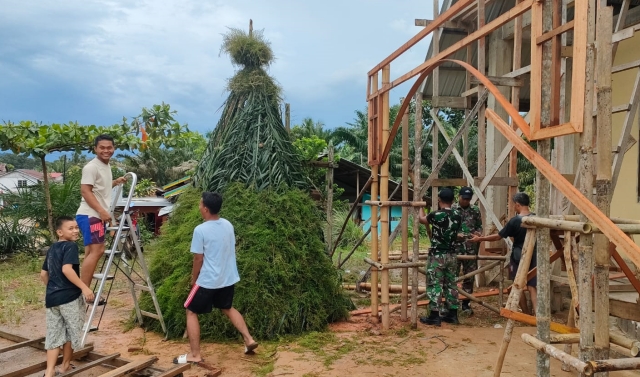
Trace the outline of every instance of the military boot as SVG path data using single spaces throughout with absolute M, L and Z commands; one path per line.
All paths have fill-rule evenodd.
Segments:
M 437 311 L 432 310 L 429 316 L 427 317 L 422 317 L 420 318 L 420 322 L 427 325 L 441 326 L 441 317 L 439 316 L 439 312 Z
M 454 324 L 459 324 L 457 309 L 452 309 L 448 311 L 446 315 L 440 318 L 443 322 Z
M 469 315 L 467 316 L 472 316 L 474 313 L 470 306 L 470 304 L 469 300 L 466 300 L 462 301 L 462 307 L 461 309 L 463 313 Z

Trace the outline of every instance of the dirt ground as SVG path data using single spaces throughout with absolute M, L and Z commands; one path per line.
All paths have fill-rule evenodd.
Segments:
M 505 321 L 484 309 L 476 307 L 476 314 L 470 318 L 463 318 L 461 326 L 444 325 L 440 329 L 420 324 L 417 330 L 411 330 L 408 322 L 401 322 L 399 313 L 394 313 L 391 330 L 383 334 L 378 324 L 371 324 L 368 316 L 353 316 L 349 321 L 333 324 L 327 333 L 312 333 L 296 339 L 263 343 L 255 356 L 244 356 L 241 342 L 222 343 L 203 343 L 203 353 L 207 363 L 223 368 L 222 376 L 406 376 L 491 376 L 504 329 L 493 327 L 504 325 Z M 126 323 L 131 313 L 131 300 L 128 292 L 123 289 L 115 291 L 110 299 L 112 304 L 107 310 L 99 331 L 91 334 L 89 341 L 94 343 L 95 351 L 104 354 L 119 352 L 123 358 L 135 360 L 153 355 L 158 357 L 157 365 L 164 368 L 171 367 L 174 356 L 189 351 L 185 340 L 164 341 L 161 335 L 135 328 L 126 332 Z M 502 376 L 535 375 L 535 352 L 520 340 L 521 333 L 534 333 L 534 327 L 517 327 L 506 358 Z M 32 308 L 22 314 L 21 324 L 0 324 L 0 329 L 29 338 L 45 336 L 44 310 Z M 1 373 L 6 373 L 44 358 L 44 352 L 31 349 L 21 349 L 0 354 Z M 552 376 L 571 376 L 576 374 L 562 372 L 559 363 L 551 359 Z M 204 376 L 208 370 L 193 366 L 184 376 Z M 611 376 L 640 376 L 638 372 L 615 372 Z M 141 346 L 143 351 L 127 352 L 128 346 Z M 81 373 L 80 376 L 94 376 L 106 370 L 96 370 L 91 373 Z M 0 348 L 11 343 L 1 340 Z

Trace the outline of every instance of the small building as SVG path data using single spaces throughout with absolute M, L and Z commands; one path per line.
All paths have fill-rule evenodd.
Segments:
M 0 188 L 9 192 L 17 192 L 19 188 L 27 187 L 35 185 L 43 181 L 44 177 L 43 173 L 34 170 L 24 169 L 18 169 L 4 173 L 0 173 Z M 50 182 L 62 182 L 62 173 L 54 173 L 49 173 Z

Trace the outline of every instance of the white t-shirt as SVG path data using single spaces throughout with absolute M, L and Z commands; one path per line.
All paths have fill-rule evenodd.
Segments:
M 227 219 L 219 218 L 221 219 L 207 221 L 199 225 L 194 229 L 191 247 L 191 252 L 197 254 L 204 254 L 204 258 L 203 265 L 196 283 L 199 286 L 208 289 L 217 289 L 227 287 L 237 283 L 240 279 L 237 268 L 235 252 L 235 237 L 233 225 Z
M 81 184 L 91 185 L 93 186 L 92 191 L 100 205 L 107 211 L 109 211 L 111 201 L 112 185 L 112 172 L 109 164 L 105 164 L 96 157 L 83 167 L 82 172 Z M 99 213 L 88 205 L 83 197 L 77 211 L 77 215 L 88 215 L 88 216 L 100 218 Z

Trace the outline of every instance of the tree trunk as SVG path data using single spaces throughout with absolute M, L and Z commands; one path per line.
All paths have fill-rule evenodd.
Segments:
M 43 184 L 46 204 L 47 210 L 47 221 L 48 229 L 50 233 L 50 238 L 52 242 L 56 242 L 55 230 L 53 224 L 53 212 L 50 194 L 49 180 L 47 168 L 45 160 L 45 156 L 44 155 L 40 157 L 42 166 L 43 176 Z

